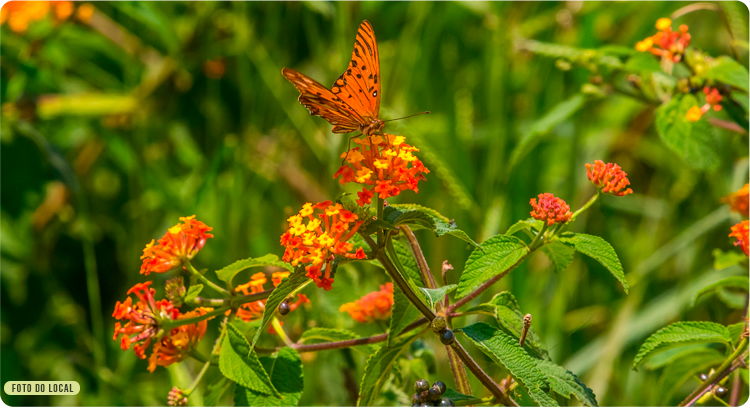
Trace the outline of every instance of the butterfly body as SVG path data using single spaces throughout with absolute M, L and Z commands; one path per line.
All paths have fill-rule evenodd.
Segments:
M 382 132 L 386 122 L 379 119 L 380 87 L 379 55 L 373 29 L 368 21 L 364 19 L 358 30 L 351 59 L 346 71 L 338 78 L 330 90 L 310 77 L 288 68 L 283 68 L 282 73 L 300 92 L 299 101 L 311 114 L 324 118 L 333 126 L 332 133 L 346 133 L 358 131 L 368 136 Z

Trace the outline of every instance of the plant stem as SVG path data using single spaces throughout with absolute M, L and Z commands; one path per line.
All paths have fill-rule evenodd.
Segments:
M 183 326 L 184 325 L 197 323 L 222 314 L 231 308 L 227 306 L 212 311 L 207 313 L 203 315 L 182 319 L 170 320 L 165 321 L 161 326 L 161 327 L 165 332 L 177 327 Z
M 264 291 L 252 294 L 246 295 L 233 296 L 231 299 L 216 299 L 197 297 L 193 300 L 193 303 L 199 306 L 213 307 L 234 306 L 239 306 L 243 304 L 265 299 L 267 299 L 273 291 L 273 289 L 269 289 Z
M 210 360 L 206 361 L 201 370 L 196 377 L 188 389 L 183 391 L 182 392 L 183 395 L 188 396 L 195 390 L 205 374 L 211 364 Z
M 469 302 L 477 297 L 484 291 L 497 282 L 509 273 L 524 261 L 533 251 L 532 249 L 523 256 L 514 264 L 505 271 L 498 275 L 486 281 L 476 289 L 466 296 L 455 303 L 449 306 L 446 310 L 446 314 L 452 313 L 453 311 Z
M 731 366 L 735 359 L 741 355 L 747 349 L 748 343 L 748 338 L 743 338 L 739 345 L 729 357 L 716 369 L 714 373 L 686 398 L 679 406 L 682 407 L 690 406 L 696 402 L 707 391 L 734 370 Z
M 407 239 L 409 243 L 418 266 L 424 282 L 428 289 L 435 289 L 437 286 L 417 239 L 410 228 L 406 225 L 400 225 L 399 228 Z
M 187 271 L 189 271 L 193 275 L 197 277 L 203 284 L 211 288 L 222 295 L 228 298 L 232 295 L 226 290 L 217 285 L 209 280 L 198 271 L 195 268 L 190 262 L 189 260 L 184 260 L 183 265 Z
M 377 217 L 378 221 L 383 219 L 384 207 L 384 199 L 381 199 L 378 195 L 377 202 Z M 377 230 L 377 245 L 378 247 L 382 247 L 384 243 L 384 235 L 382 229 Z
M 472 393 L 465 367 L 456 352 L 449 345 L 445 345 L 446 350 L 456 386 L 459 392 L 466 395 L 471 395 Z
M 456 339 L 451 345 L 452 348 L 469 369 L 492 394 L 495 399 L 506 406 L 519 406 L 510 397 L 506 396 L 500 388 L 488 374 L 484 372 L 466 351 Z
M 735 371 L 733 377 L 733 383 L 731 392 L 729 405 L 733 407 L 737 407 L 739 402 L 740 394 L 742 389 L 741 385 L 742 383 L 739 371 Z
M 581 213 L 586 210 L 594 204 L 601 194 L 601 190 L 597 190 L 597 191 L 594 196 L 585 203 L 582 207 L 572 214 L 571 219 L 567 222 L 569 223 L 573 222 L 577 217 Z
M 541 240 L 548 229 L 549 227 L 549 223 L 548 225 L 545 221 L 542 228 L 539 232 L 534 238 L 528 246 L 529 249 L 536 249 L 537 243 Z
M 272 326 L 282 340 L 288 347 L 292 347 L 293 343 L 283 329 L 283 328 L 279 320 L 275 317 L 274 316 L 271 322 Z

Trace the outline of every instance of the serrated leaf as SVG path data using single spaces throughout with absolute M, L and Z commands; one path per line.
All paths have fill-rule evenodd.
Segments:
M 594 407 L 598 406 L 594 392 L 583 383 L 576 375 L 562 367 L 550 361 L 542 360 L 537 360 L 537 366 L 546 377 L 549 382 L 551 389 L 562 396 L 568 399 L 573 395 L 586 406 Z
M 747 276 L 730 276 L 713 283 L 698 291 L 694 297 L 692 302 L 693 306 L 701 296 L 711 293 L 723 288 L 731 288 L 743 290 L 748 293 L 750 286 L 750 278 Z
M 682 346 L 667 350 L 655 355 L 654 355 L 644 362 L 643 367 L 649 370 L 655 370 L 666 366 L 690 354 L 696 353 L 712 347 L 710 344 L 692 344 L 690 345 Z M 731 333 L 731 325 L 729 328 Z
M 744 331 L 745 327 L 745 322 L 739 322 L 734 324 L 726 326 L 729 331 L 734 347 L 741 341 L 741 336 Z
M 574 233 L 564 233 L 559 236 L 558 240 L 563 243 L 572 246 L 575 250 L 596 260 L 610 272 L 621 284 L 627 295 L 629 287 L 626 280 L 622 265 L 614 249 L 608 242 L 601 238 L 596 236 L 586 234 Z
M 396 230 L 397 228 L 391 223 L 382 219 L 376 219 L 370 221 L 362 232 L 368 235 L 371 235 L 375 233 L 379 230 Z
M 412 225 L 434 231 L 436 226 L 434 217 L 419 210 L 413 210 L 403 211 L 391 206 L 389 206 L 384 209 L 384 213 L 383 217 L 386 221 L 391 223 L 396 226 L 401 225 Z
M 569 266 L 573 259 L 575 252 L 575 250 L 568 246 L 557 241 L 553 241 L 541 247 L 542 252 L 547 256 L 554 268 L 556 273 L 561 273 Z
M 480 246 L 467 233 L 457 228 L 453 222 L 433 209 L 428 208 L 414 204 L 395 204 L 387 207 L 384 211 L 384 219 L 388 212 L 388 219 L 397 224 L 407 224 L 412 225 L 412 229 L 418 229 L 422 228 L 432 230 L 436 237 L 447 235 L 451 235 L 464 241 L 476 247 Z
M 519 231 L 526 229 L 532 229 L 536 231 L 540 231 L 543 226 L 543 221 L 530 218 L 525 220 L 521 220 L 512 225 L 504 234 L 509 236 Z
M 419 337 L 419 332 L 410 336 L 406 336 L 396 337 L 390 347 L 386 346 L 380 347 L 367 361 L 359 390 L 359 397 L 357 401 L 357 406 L 373 406 L 384 384 L 388 379 L 393 367 L 394 363 L 402 353 L 415 339 Z
M 499 326 L 508 334 L 519 340 L 522 333 L 524 324 L 523 319 L 525 315 L 521 310 L 513 294 L 507 291 L 503 291 L 495 295 L 486 305 L 494 307 L 494 316 Z M 524 344 L 524 348 L 533 353 L 539 358 L 549 360 L 550 358 L 546 347 L 537 334 L 532 324 L 529 330 Z
M 228 377 L 220 376 L 221 377 L 218 381 L 212 382 L 207 382 L 206 390 L 206 394 L 203 399 L 204 406 L 210 407 L 215 406 L 219 403 L 219 401 L 227 391 L 234 383 L 227 378 Z
M 709 67 L 705 72 L 704 77 L 727 84 L 738 88 L 746 92 L 750 90 L 750 82 L 748 70 L 742 65 L 729 56 L 721 56 L 707 63 Z
M 453 284 L 434 289 L 419 288 L 424 294 L 428 301 L 428 305 L 434 312 L 437 303 L 443 300 L 446 294 L 449 294 L 457 289 L 457 285 Z
M 421 315 L 420 311 L 412 304 L 401 290 L 399 286 L 394 283 L 394 301 L 389 326 L 387 345 L 390 346 L 394 338 L 400 334 L 402 330 L 410 324 Z M 420 287 L 425 286 L 417 265 L 410 251 L 402 242 L 393 240 L 393 249 L 397 258 L 394 262 L 398 261 L 398 264 L 402 269 L 404 273 L 404 279 Z
M 275 266 L 284 268 L 291 272 L 293 269 L 291 265 L 285 262 L 279 260 L 278 256 L 273 254 L 269 254 L 262 257 L 256 258 L 250 258 L 237 261 L 217 271 L 216 272 L 218 278 L 223 281 L 231 285 L 233 279 L 236 274 L 248 268 L 264 266 Z
M 515 381 L 519 383 L 540 406 L 559 406 L 555 400 L 549 395 L 550 385 L 545 376 L 536 365 L 539 360 L 532 357 L 519 345 L 518 341 L 500 330 L 482 322 L 479 322 L 455 331 L 463 334 L 475 344 L 478 348 L 495 362 L 508 370 Z
M 222 342 L 219 358 L 219 368 L 223 375 L 242 386 L 264 394 L 280 396 L 279 392 L 275 389 L 268 375 L 251 346 L 238 329 L 231 324 L 227 323 L 226 330 L 226 334 Z
M 737 265 L 748 259 L 749 258 L 740 251 L 729 251 L 725 252 L 718 248 L 717 248 L 712 251 L 712 255 L 714 256 L 714 269 L 721 270 L 732 266 Z
M 186 303 L 190 302 L 196 298 L 201 292 L 203 289 L 203 285 L 201 284 L 194 284 L 189 287 L 189 288 L 187 293 L 184 298 L 184 302 Z
M 695 376 L 701 373 L 707 373 L 711 368 L 719 365 L 723 362 L 724 358 L 723 354 L 713 349 L 707 348 L 685 356 L 666 367 L 658 383 L 657 388 L 660 392 L 660 401 L 658 405 L 666 406 L 674 394 L 679 390 L 681 385 Z
M 267 395 L 238 385 L 235 389 L 235 406 L 256 406 L 266 407 L 297 406 L 304 388 L 303 369 L 300 355 L 293 349 L 286 347 L 271 356 L 265 356 L 260 358 L 261 363 L 270 377 L 274 386 L 279 392 L 281 396 Z
M 312 280 L 306 276 L 306 270 L 302 267 L 297 267 L 296 271 L 289 276 L 283 279 L 279 285 L 272 291 L 266 302 L 262 319 L 260 325 L 253 338 L 252 344 L 254 347 L 256 343 L 281 302 L 288 297 L 293 295 L 309 284 Z
M 525 243 L 519 239 L 515 237 L 503 235 L 497 235 L 482 243 L 480 248 L 474 250 L 467 261 L 458 285 L 457 298 L 461 298 L 467 295 L 477 288 L 486 281 L 508 270 L 515 265 L 528 254 L 528 249 Z
M 681 157 L 689 166 L 699 169 L 713 169 L 719 164 L 719 157 L 715 150 L 715 143 L 712 139 L 712 133 L 706 120 L 690 122 L 685 115 L 690 108 L 700 106 L 695 96 L 687 94 L 680 97 L 675 97 L 657 108 L 656 115 L 656 127 L 661 138 L 667 146 Z
M 728 329 L 724 326 L 720 324 L 711 322 L 678 322 L 663 328 L 650 336 L 641 346 L 634 360 L 633 369 L 635 370 L 642 361 L 658 353 L 677 347 L 691 344 L 714 343 L 720 343 L 725 344 L 731 347 L 732 341 L 731 335 Z
M 447 388 L 446 392 L 441 396 L 444 398 L 450 399 L 455 402 L 469 400 L 476 399 L 476 397 L 463 394 L 453 389 L 449 388 Z
M 412 211 L 419 211 L 427 214 L 431 216 L 436 219 L 440 220 L 447 223 L 449 219 L 433 209 L 416 204 L 392 204 L 388 206 L 397 209 L 403 212 Z
M 308 330 L 303 333 L 298 342 L 301 344 L 316 344 L 326 342 L 334 342 L 357 339 L 359 336 L 352 332 L 344 329 L 324 328 L 315 327 Z M 352 348 L 366 355 L 370 355 L 374 352 L 375 348 L 372 344 L 365 344 L 367 345 L 356 346 Z

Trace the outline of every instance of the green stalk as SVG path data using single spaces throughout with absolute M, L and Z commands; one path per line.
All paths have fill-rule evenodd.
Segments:
M 171 320 L 167 320 L 161 325 L 162 329 L 166 332 L 174 328 L 189 324 L 192 324 L 200 322 L 209 318 L 224 314 L 228 310 L 231 308 L 227 306 L 212 311 L 207 313 L 203 315 L 182 319 Z
M 728 375 L 729 374 L 724 372 L 729 369 L 731 364 L 744 352 L 746 351 L 748 344 L 748 338 L 743 338 L 741 342 L 731 355 L 715 370 L 713 375 L 712 375 L 705 381 L 684 400 L 680 403 L 679 407 L 691 406 L 704 392 L 707 388 L 720 380 L 720 377 Z
M 291 340 L 287 335 L 283 329 L 283 328 L 279 320 L 275 317 L 274 316 L 271 322 L 272 326 L 282 340 L 288 347 L 292 347 L 294 343 Z
M 577 211 L 573 213 L 569 221 L 568 220 L 569 223 L 574 221 L 579 214 L 586 210 L 594 204 L 601 194 L 601 190 L 597 190 L 596 194 L 590 199 L 579 209 Z
M 188 259 L 183 260 L 183 265 L 192 275 L 196 277 L 205 285 L 211 288 L 222 295 L 228 298 L 232 295 L 226 290 L 214 283 L 209 280 L 204 276 L 191 264 Z

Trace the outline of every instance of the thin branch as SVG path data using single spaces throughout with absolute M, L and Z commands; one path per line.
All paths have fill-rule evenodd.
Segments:
M 399 228 L 407 239 L 409 243 L 421 274 L 423 280 L 428 289 L 435 289 L 437 286 L 420 246 L 415 236 L 410 228 L 406 225 L 400 225 Z
M 747 135 L 747 131 L 743 128 L 734 122 L 711 117 L 712 118 L 708 118 L 708 122 L 713 126 L 718 127 L 734 132 L 738 133 L 742 135 Z
M 735 360 L 742 355 L 747 348 L 748 344 L 748 338 L 743 338 L 737 348 L 723 364 L 704 382 L 685 399 L 679 406 L 682 407 L 692 406 L 697 400 L 721 380 L 728 375 L 735 369 L 741 365 L 734 364 Z
M 496 400 L 506 406 L 513 406 L 518 407 L 518 405 L 513 399 L 506 395 L 504 393 L 497 383 L 485 372 L 478 365 L 456 339 L 451 345 L 452 348 L 468 368 L 492 394 Z
M 523 256 L 514 264 L 505 271 L 498 275 L 486 281 L 476 289 L 466 296 L 455 303 L 451 305 L 446 309 L 446 313 L 451 313 L 458 308 L 462 306 L 479 296 L 483 292 L 501 279 L 513 270 L 524 261 L 529 254 L 533 252 L 531 250 Z

